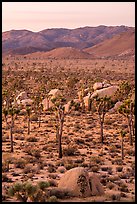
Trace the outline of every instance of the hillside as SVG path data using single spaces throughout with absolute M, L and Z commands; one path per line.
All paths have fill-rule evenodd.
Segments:
M 33 57 L 48 58 L 64 59 L 88 59 L 90 58 L 91 60 L 92 56 L 92 55 L 88 53 L 81 51 L 81 50 L 70 47 L 60 47 L 62 48 L 57 48 L 47 52 L 37 52 L 25 55 L 26 56 L 31 58 L 31 57 L 35 58 Z
M 113 37 L 110 39 L 104 41 L 92 47 L 85 49 L 84 50 L 84 51 L 94 55 L 94 56 L 99 57 L 117 56 L 133 56 L 135 51 L 135 32 L 131 30 L 117 35 Z
M 2 33 L 2 53 L 3 55 L 8 54 L 26 54 L 35 52 L 40 51 L 49 51 L 56 48 L 63 47 L 71 47 L 79 49 L 83 49 L 86 48 L 91 47 L 107 39 L 109 39 L 115 35 L 130 30 L 134 30 L 134 28 L 125 26 L 109 26 L 99 25 L 101 26 L 93 27 L 87 27 L 89 26 L 73 29 L 67 29 L 61 28 L 45 29 L 43 30 L 38 32 L 34 32 L 26 30 L 15 30 L 7 31 Z

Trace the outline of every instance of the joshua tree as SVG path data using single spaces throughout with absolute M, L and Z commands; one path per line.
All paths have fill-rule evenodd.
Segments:
M 8 113 L 8 109 L 7 108 L 3 108 L 3 112 L 6 123 L 6 127 L 8 124 L 7 119 Z
M 114 106 L 114 102 L 112 101 L 110 97 L 101 97 L 98 96 L 94 97 L 93 101 L 97 112 L 98 114 L 100 126 L 100 133 L 101 143 L 103 144 L 104 139 L 103 132 L 103 128 L 105 115 L 109 110 L 110 109 Z
M 48 197 L 49 197 L 49 196 L 46 189 L 49 187 L 49 183 L 45 181 L 40 181 L 38 184 L 34 185 L 29 182 L 17 182 L 12 185 L 8 190 L 8 195 L 12 197 L 16 197 L 18 201 L 27 202 L 29 202 L 29 200 L 32 202 L 46 202 Z
M 131 99 L 128 99 L 124 100 L 123 104 L 119 107 L 118 112 L 127 118 L 129 130 L 129 141 L 130 145 L 133 145 L 133 141 L 132 134 L 135 132 L 131 130 L 133 129 L 134 131 L 133 122 L 133 117 L 135 109 L 134 110 L 135 105 L 133 101 Z
M 26 109 L 28 120 L 28 134 L 30 134 L 30 124 L 31 122 L 30 117 L 31 113 L 31 109 L 30 105 L 26 105 Z
M 122 84 L 119 85 L 119 89 L 116 91 L 115 95 L 118 100 L 121 101 L 125 100 L 127 98 L 131 91 L 131 86 L 128 81 L 124 81 L 120 83 Z
M 123 161 L 124 159 L 124 149 L 123 142 L 123 138 L 125 135 L 127 133 L 121 130 L 120 134 L 121 136 L 121 157 Z
M 20 111 L 18 108 L 11 107 L 8 109 L 8 113 L 11 117 L 10 129 L 10 133 L 11 147 L 11 152 L 13 152 L 13 133 L 14 121 L 16 117 Z
M 34 105 L 33 103 L 34 107 L 34 111 L 35 111 L 37 116 L 38 116 L 39 127 L 40 127 L 41 115 L 41 114 L 43 110 L 43 106 L 42 101 L 43 97 L 43 93 L 39 91 L 39 93 L 38 91 L 34 97 L 33 96 L 34 100 Z
M 54 108 L 53 108 L 55 112 L 56 122 L 56 138 L 58 142 L 58 148 L 59 158 L 62 158 L 62 136 L 63 130 L 64 120 L 65 114 L 64 109 L 65 109 L 63 105 L 65 104 L 63 103 L 67 100 L 61 97 L 59 97 L 57 98 L 51 99 L 51 100 L 54 104 Z

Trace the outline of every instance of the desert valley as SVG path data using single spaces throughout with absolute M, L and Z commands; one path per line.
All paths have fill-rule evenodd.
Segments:
M 7 31 L 2 33 L 2 202 L 84 202 L 135 202 L 135 107 L 135 30 L 133 27 L 121 26 L 105 26 L 101 25 L 96 27 L 83 27 L 75 29 L 46 29 L 39 32 L 34 32 L 26 30 L 15 30 Z

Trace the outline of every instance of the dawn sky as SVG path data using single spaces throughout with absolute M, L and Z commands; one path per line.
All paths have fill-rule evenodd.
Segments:
M 2 31 L 7 31 L 13 29 L 19 30 L 20 29 L 25 29 L 33 31 L 38 31 L 49 28 L 71 28 L 71 29 L 80 27 L 91 26 L 105 25 L 110 26 L 124 25 L 134 27 L 135 25 L 135 2 L 2 2 Z

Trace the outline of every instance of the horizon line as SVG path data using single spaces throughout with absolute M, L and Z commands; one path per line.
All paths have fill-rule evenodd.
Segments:
M 120 26 L 118 27 L 122 26 L 131 28 L 135 28 L 135 26 L 130 26 L 122 24 L 120 25 L 107 25 L 99 24 L 101 25 L 93 26 L 89 26 L 89 25 L 72 28 L 62 27 L 53 27 L 49 28 L 51 27 L 40 29 L 42 30 L 36 31 L 35 31 L 23 28 L 21 29 L 15 29 L 13 28 L 9 30 L 5 30 L 1 32 L 3 33 L 4 32 L 15 31 L 19 31 L 23 30 L 33 32 L 39 32 L 45 30 L 46 30 L 50 29 L 48 30 L 53 29 L 65 29 L 72 30 L 82 28 L 86 28 L 87 27 L 92 28 L 101 26 L 108 27 L 116 27 Z

